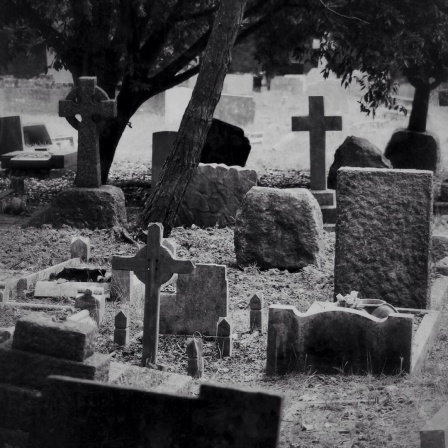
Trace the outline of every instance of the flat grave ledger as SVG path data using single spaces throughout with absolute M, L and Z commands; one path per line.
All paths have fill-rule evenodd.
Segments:
M 379 318 L 358 309 L 340 307 L 330 302 L 314 302 L 306 313 L 301 313 L 293 306 L 271 305 L 269 311 L 266 373 L 269 375 L 293 372 L 313 372 L 330 374 L 341 373 L 363 374 L 368 373 L 394 375 L 404 372 L 417 374 L 421 371 L 428 352 L 436 336 L 441 312 L 433 310 L 421 310 L 401 308 L 385 317 Z M 414 315 L 424 315 L 416 331 L 414 327 Z
M 61 169 L 63 168 L 76 170 L 77 160 L 77 151 L 63 151 L 55 149 L 50 149 L 43 151 L 30 150 L 24 151 L 16 151 L 4 154 L 0 156 L 0 160 L 2 169 Z

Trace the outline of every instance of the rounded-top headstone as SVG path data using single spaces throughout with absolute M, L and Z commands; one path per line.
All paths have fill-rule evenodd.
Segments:
M 88 260 L 90 257 L 90 239 L 87 237 L 77 236 L 72 238 L 71 243 L 71 258 L 80 258 L 83 260 Z
M 275 268 L 296 271 L 310 264 L 320 266 L 323 249 L 323 226 L 322 213 L 318 203 L 309 190 L 305 189 L 282 189 L 259 187 L 253 187 L 246 196 L 237 213 L 234 239 L 237 264 L 241 266 L 256 265 L 262 269 L 268 269 Z

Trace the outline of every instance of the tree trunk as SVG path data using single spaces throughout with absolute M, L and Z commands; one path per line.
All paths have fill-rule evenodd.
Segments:
M 415 90 L 410 117 L 409 119 L 408 130 L 412 131 L 421 132 L 425 132 L 426 130 L 428 112 L 430 93 L 432 89 L 431 84 L 420 81 L 419 82 L 411 83 L 415 88 Z
M 241 24 L 244 10 L 247 0 L 222 0 L 214 22 L 212 32 L 202 59 L 200 72 L 190 101 L 181 122 L 180 128 L 172 149 L 163 166 L 157 184 L 150 194 L 145 204 L 140 220 L 140 225 L 145 227 L 151 222 L 161 222 L 164 227 L 164 236 L 169 236 L 186 189 L 198 166 L 201 152 L 209 129 L 215 108 L 220 98 L 224 80 L 230 62 L 231 52 Z

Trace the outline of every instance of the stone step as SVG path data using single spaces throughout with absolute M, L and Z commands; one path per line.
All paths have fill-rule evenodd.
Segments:
M 321 206 L 321 208 L 323 219 L 324 224 L 334 224 L 336 223 L 337 215 L 337 210 L 336 206 Z

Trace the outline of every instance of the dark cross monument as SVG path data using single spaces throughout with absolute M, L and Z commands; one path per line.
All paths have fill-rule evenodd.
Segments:
M 327 189 L 326 178 L 326 131 L 338 131 L 342 130 L 342 117 L 338 116 L 325 116 L 324 109 L 324 98 L 320 96 L 309 96 L 309 115 L 305 117 L 292 117 L 292 131 L 308 131 L 310 134 L 310 164 L 311 190 L 316 191 L 322 191 Z
M 114 256 L 112 260 L 112 270 L 126 270 L 133 271 L 139 280 L 145 284 L 145 299 L 143 329 L 143 339 L 142 366 L 146 366 L 147 361 L 152 364 L 157 364 L 160 306 L 160 289 L 161 285 L 167 282 L 175 273 L 188 274 L 192 273 L 196 267 L 191 261 L 175 259 L 169 249 L 162 244 L 163 227 L 161 223 L 151 223 L 148 228 L 147 239 L 147 245 L 139 250 L 134 257 L 124 257 Z
M 101 183 L 100 165 L 99 144 L 99 134 L 106 121 L 105 119 L 117 116 L 117 111 L 116 100 L 110 100 L 106 92 L 97 86 L 97 81 L 96 77 L 80 77 L 78 86 L 70 92 L 65 100 L 59 101 L 59 117 L 65 117 L 70 124 L 78 131 L 78 147 L 77 172 L 75 183 L 76 187 L 96 188 L 100 187 Z M 76 118 L 76 114 L 81 116 L 81 122 Z

